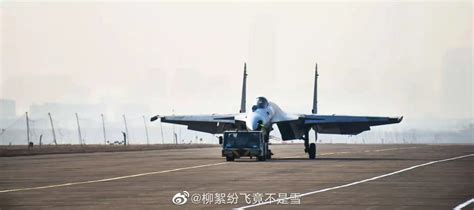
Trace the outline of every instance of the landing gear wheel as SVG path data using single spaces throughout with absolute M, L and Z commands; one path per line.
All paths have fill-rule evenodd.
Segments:
M 311 143 L 309 146 L 308 155 L 309 153 L 309 159 L 315 159 L 316 157 L 316 147 L 315 143 Z
M 266 159 L 266 157 L 264 156 L 258 156 L 257 159 L 257 161 L 265 161 Z
M 226 156 L 226 161 L 234 161 L 234 157 L 232 156 Z
M 273 154 L 270 149 L 269 151 L 268 149 L 267 156 L 266 158 L 269 160 L 271 159 L 271 157 Z

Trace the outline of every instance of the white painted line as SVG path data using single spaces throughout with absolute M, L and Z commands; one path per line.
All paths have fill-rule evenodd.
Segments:
M 278 199 L 270 201 L 260 203 L 252 205 L 245 206 L 235 209 L 245 209 L 264 205 L 274 203 L 280 201 L 292 199 L 295 199 L 309 195 L 315 194 L 347 187 L 379 179 L 397 174 L 418 168 L 442 162 L 450 161 L 468 157 L 473 156 L 474 156 L 474 154 L 469 154 L 467 155 L 459 156 L 451 158 L 440 160 L 428 162 L 426 163 L 413 166 L 403 169 L 389 173 L 374 177 L 354 182 L 346 184 L 314 191 L 300 194 L 299 196 L 295 196 L 286 198 Z
M 386 149 L 372 150 L 368 150 L 352 152 L 345 151 L 343 152 L 335 152 L 325 153 L 317 154 L 317 156 L 335 155 L 336 154 L 351 154 L 365 152 L 365 153 L 372 152 L 390 151 L 395 150 L 399 150 L 410 149 L 421 148 L 419 147 L 404 147 L 400 148 L 394 148 Z M 285 159 L 289 158 L 293 158 L 304 157 L 308 155 L 297 155 L 299 156 L 295 156 L 281 157 L 279 158 Z
M 167 170 L 151 172 L 137 174 L 122 176 L 110 178 L 96 180 L 77 182 L 68 183 L 52 185 L 42 186 L 38 187 L 24 188 L 11 189 L 5 190 L 1 190 L 0 193 L 4 193 L 21 191 L 34 190 L 52 188 L 62 187 L 76 185 L 95 183 L 112 181 L 130 178 L 145 176 L 149 175 L 160 174 L 179 171 L 193 169 L 207 167 L 226 164 L 229 162 L 219 162 L 221 163 L 217 163 L 201 165 L 186 167 Z
M 379 152 L 386 151 L 397 150 L 406 149 L 410 149 L 419 148 L 417 147 L 405 147 L 401 148 L 394 148 L 384 149 L 374 150 L 374 152 Z
M 472 203 L 474 203 L 474 198 L 473 198 L 469 200 L 461 204 L 460 204 L 453 209 L 455 210 L 460 210 L 465 207 Z

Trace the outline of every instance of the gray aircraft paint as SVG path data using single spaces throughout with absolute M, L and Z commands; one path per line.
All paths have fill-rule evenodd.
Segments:
M 302 139 L 309 130 L 313 129 L 318 133 L 356 135 L 365 131 L 370 130 L 370 126 L 374 126 L 401 122 L 402 117 L 383 117 L 361 116 L 318 115 L 316 114 L 317 110 L 317 77 L 318 79 L 317 65 L 315 71 L 315 81 L 313 103 L 313 114 L 290 114 L 285 112 L 277 105 L 264 97 L 257 97 L 257 103 L 252 106 L 252 110 L 248 112 L 242 112 L 246 99 L 246 76 L 247 78 L 246 64 L 244 64 L 244 69 L 242 93 L 241 106 L 241 113 L 221 115 L 217 114 L 208 115 L 156 116 L 151 118 L 151 122 L 160 118 L 162 122 L 187 125 L 188 129 L 215 134 L 220 134 L 227 130 L 255 130 L 260 129 L 260 124 L 262 124 L 268 132 L 271 132 L 273 124 L 277 124 L 282 135 L 282 140 Z

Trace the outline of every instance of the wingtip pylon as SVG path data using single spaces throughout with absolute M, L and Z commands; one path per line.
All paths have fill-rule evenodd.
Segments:
M 398 122 L 401 122 L 403 120 L 403 116 L 401 116 L 398 118 Z
M 151 117 L 150 120 L 152 122 L 157 120 L 157 118 L 158 120 L 160 116 L 158 115 Z

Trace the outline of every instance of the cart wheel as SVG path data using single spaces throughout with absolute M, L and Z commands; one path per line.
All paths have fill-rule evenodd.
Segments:
M 234 161 L 234 157 L 232 156 L 226 156 L 226 161 Z
M 268 150 L 267 155 L 267 159 L 271 159 L 272 154 L 271 150 Z

